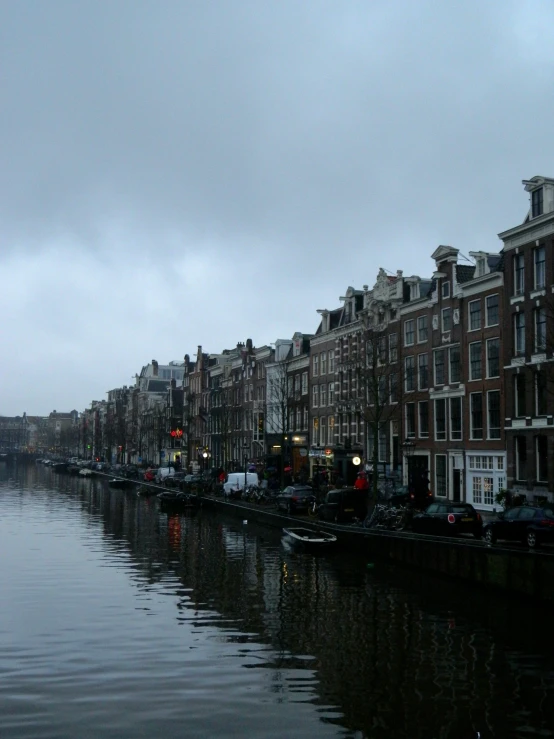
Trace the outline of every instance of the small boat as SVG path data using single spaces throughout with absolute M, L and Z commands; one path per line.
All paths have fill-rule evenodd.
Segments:
M 79 476 L 86 477 L 88 477 L 92 475 L 92 471 L 91 470 L 87 468 L 83 468 L 78 471 Z
M 329 532 L 321 531 L 317 531 L 305 528 L 283 528 L 283 532 L 289 539 L 293 543 L 316 548 L 323 547 L 337 542 L 337 537 Z
M 157 498 L 163 506 L 167 507 L 183 509 L 194 509 L 198 507 L 200 501 L 197 495 L 181 492 L 175 492 L 165 491 L 157 494 Z
M 131 480 L 124 478 L 113 478 L 108 481 L 109 486 L 115 488 L 125 488 L 133 484 Z

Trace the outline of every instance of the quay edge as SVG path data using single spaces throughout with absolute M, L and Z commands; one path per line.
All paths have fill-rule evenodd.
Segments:
M 547 552 L 511 549 L 498 546 L 490 547 L 479 541 L 452 537 L 433 537 L 407 532 L 395 532 L 373 531 L 329 523 L 322 524 L 308 519 L 288 516 L 274 511 L 204 495 L 203 502 L 217 511 L 278 528 L 301 521 L 302 525 L 313 529 L 325 528 L 336 535 L 341 547 L 376 560 L 384 560 L 396 564 L 417 569 L 484 588 L 494 589 L 519 598 L 526 597 L 533 601 L 554 606 L 554 555 Z

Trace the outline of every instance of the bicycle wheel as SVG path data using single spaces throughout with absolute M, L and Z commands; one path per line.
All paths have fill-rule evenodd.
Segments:
M 315 502 L 311 504 L 310 504 L 308 508 L 308 515 L 313 518 L 317 517 L 317 511 L 318 507 L 316 503 Z

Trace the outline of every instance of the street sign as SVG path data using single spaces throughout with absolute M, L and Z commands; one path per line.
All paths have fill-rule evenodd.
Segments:
M 138 457 L 138 462 L 141 463 L 142 461 L 142 457 Z
M 165 457 L 165 451 L 161 451 L 160 453 L 160 457 L 163 458 Z

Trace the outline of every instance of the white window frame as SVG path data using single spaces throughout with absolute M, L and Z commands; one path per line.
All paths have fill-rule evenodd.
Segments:
M 410 355 L 405 357 L 404 372 L 405 370 L 405 392 L 414 392 L 417 387 L 416 376 L 415 357 L 414 355 Z M 410 374 L 408 366 L 408 361 L 412 361 L 411 374 Z M 411 388 L 408 387 L 408 381 L 411 376 Z
M 434 431 L 435 441 L 448 441 L 448 408 L 447 403 L 445 398 L 441 398 L 433 400 L 434 406 L 433 413 L 434 411 Z M 438 434 L 437 413 L 438 403 L 444 403 L 444 438 L 438 438 Z
M 328 355 L 328 372 L 330 373 L 334 373 L 335 369 L 335 350 L 329 350 Z
M 485 302 L 485 324 L 486 328 L 494 326 L 499 325 L 500 319 L 500 297 L 498 293 L 496 293 L 486 297 Z M 489 320 L 489 300 L 496 297 L 497 301 L 497 321 L 492 324 Z
M 334 405 L 334 400 L 335 382 L 330 382 L 332 383 L 328 383 L 328 405 L 330 406 Z
M 487 391 L 486 398 L 486 409 L 487 431 L 487 440 L 497 441 L 501 439 L 502 435 L 502 425 L 501 402 L 501 394 L 500 390 L 491 390 Z M 499 426 L 492 428 L 498 429 L 498 436 L 491 436 L 490 404 L 490 397 L 494 394 L 498 394 L 498 400 Z
M 544 244 L 538 246 L 533 249 L 533 270 L 534 288 L 535 290 L 544 289 L 546 285 L 546 249 Z M 542 265 L 542 275 L 538 275 L 538 264 Z M 543 256 L 543 260 L 539 262 L 537 261 L 537 257 L 541 252 Z
M 482 318 L 481 299 L 473 300 L 468 302 L 468 333 L 473 331 L 477 331 L 481 330 Z M 479 325 L 473 329 L 471 324 L 472 316 L 471 306 L 476 304 L 480 305 L 479 306 Z
M 404 324 L 404 346 L 412 346 L 415 342 L 415 332 L 414 319 L 407 319 Z M 409 333 L 412 336 L 411 341 L 408 341 L 408 337 Z M 410 328 L 410 331 L 407 329 Z
M 313 365 L 312 363 L 313 371 L 313 376 L 315 377 L 319 376 L 319 354 L 314 354 L 313 357 Z
M 500 345 L 500 341 L 499 337 L 494 337 L 486 340 L 486 379 L 492 379 L 500 377 L 501 368 Z M 498 356 L 497 360 L 498 364 L 498 373 L 493 375 L 490 371 L 489 362 L 489 347 L 492 342 L 497 342 L 498 348 Z
M 447 454 L 435 454 L 435 479 L 434 492 L 436 497 L 444 498 L 446 499 L 448 495 L 448 475 Z M 438 461 L 440 458 L 444 463 L 444 494 L 439 489 L 438 481 L 439 475 L 438 476 L 439 466 Z
M 326 407 L 327 405 L 327 383 L 323 383 L 320 385 L 319 398 L 319 407 Z
M 303 372 L 301 378 L 301 395 L 305 395 L 308 394 L 308 372 Z
M 320 372 L 321 376 L 327 374 L 327 354 L 325 351 L 320 353 Z
M 461 441 L 463 438 L 463 404 L 461 396 L 449 398 L 448 409 L 448 414 L 449 436 L 450 440 L 455 441 Z M 459 402 L 460 410 L 459 418 L 460 420 L 460 426 L 459 431 L 454 431 L 452 427 L 452 420 L 453 416 L 452 411 L 452 404 L 458 402 Z
M 442 298 L 446 298 L 445 299 L 450 297 L 450 281 L 446 280 L 441 282 L 441 292 Z
M 312 386 L 312 407 L 315 408 L 319 407 L 319 386 L 320 385 L 316 384 Z
M 513 255 L 513 269 L 514 291 L 514 296 L 524 295 L 525 289 L 525 261 L 523 253 Z M 518 268 L 521 263 L 521 269 Z
M 428 399 L 423 401 L 418 401 L 418 409 L 417 413 L 418 413 L 417 417 L 418 423 L 418 432 L 419 438 L 424 439 L 429 439 L 429 403 Z M 421 421 L 422 415 L 421 408 L 425 403 L 427 407 L 427 432 L 422 432 L 421 427 Z
M 417 343 L 425 343 L 428 339 L 428 318 L 427 314 L 425 314 L 417 317 Z M 420 326 L 420 322 L 424 322 L 424 326 Z M 422 337 L 422 333 L 425 335 Z
M 537 482 L 546 483 L 548 482 L 548 437 L 545 435 L 537 435 L 535 438 L 535 460 L 536 476 Z M 540 477 L 541 468 L 541 459 L 544 461 L 546 458 L 546 477 Z M 539 439 L 544 439 L 546 443 L 546 454 L 539 450 Z
M 483 371 L 482 360 L 482 341 L 468 343 L 468 364 L 469 362 L 468 371 L 468 381 L 475 381 L 482 380 Z M 480 372 L 478 377 L 472 377 L 472 346 L 479 346 L 480 362 Z
M 441 325 L 442 333 L 448 332 L 452 330 L 453 323 L 453 319 L 452 310 L 449 306 L 441 310 Z M 450 326 L 447 328 L 445 328 L 445 315 L 449 315 L 449 320 Z
M 429 387 L 429 379 L 430 381 L 429 372 L 429 352 L 425 352 L 418 355 L 417 368 L 417 386 L 418 390 L 427 390 Z M 420 382 L 421 376 L 421 367 L 420 358 L 423 357 L 427 357 L 426 370 L 426 384 L 424 385 Z
M 416 425 L 417 421 L 416 414 L 416 402 L 410 402 L 405 404 L 405 418 L 406 438 L 410 438 L 412 439 L 416 437 Z M 413 412 L 413 428 L 411 432 L 408 425 L 409 416 L 408 411 L 410 408 Z
M 513 324 L 514 336 L 514 350 L 516 356 L 525 356 L 526 335 L 526 328 L 525 313 L 522 311 L 514 314 Z M 518 328 L 518 324 L 522 319 L 522 327 Z M 522 342 L 518 341 L 521 334 L 523 340 Z
M 534 309 L 534 344 L 535 352 L 545 352 L 547 345 L 547 320 L 545 308 L 542 306 Z M 542 342 L 539 341 L 539 333 L 538 328 L 540 324 L 544 327 L 543 331 Z M 539 325 L 538 319 L 542 315 L 544 319 Z
M 484 440 L 485 436 L 483 409 L 483 392 L 475 392 L 469 394 L 469 416 L 470 436 L 470 440 L 480 441 Z M 473 399 L 474 395 L 478 397 L 480 401 L 481 411 L 481 427 L 480 429 L 481 435 L 478 437 L 475 436 L 475 430 L 473 420 Z

